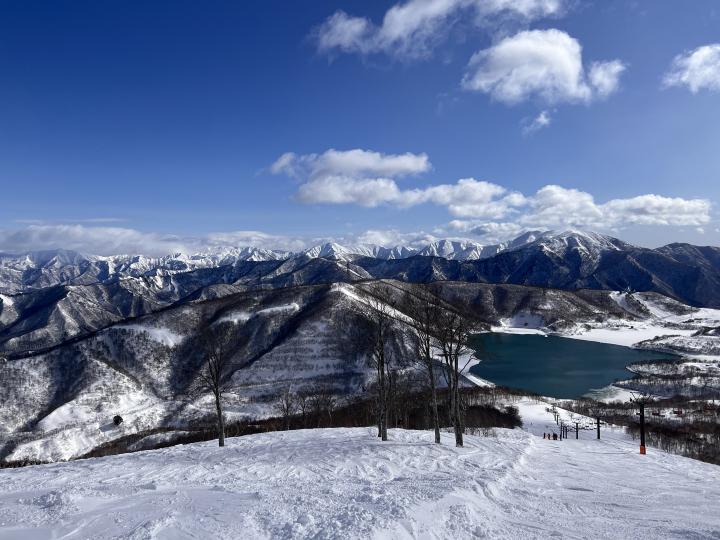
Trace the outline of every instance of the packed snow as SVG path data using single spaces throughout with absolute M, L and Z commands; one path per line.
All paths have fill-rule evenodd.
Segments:
M 431 432 L 391 430 L 389 442 L 378 441 L 375 428 L 348 428 L 276 432 L 229 439 L 225 448 L 218 448 L 214 441 L 109 457 L 0 471 L 0 539 L 157 538 L 545 538 L 549 536 L 576 538 L 712 538 L 720 528 L 720 467 L 650 449 L 645 457 L 638 454 L 638 446 L 620 429 L 603 428 L 603 439 L 595 440 L 595 431 L 580 431 L 580 440 L 549 441 L 541 436 L 557 427 L 545 403 L 526 400 L 519 404 L 526 430 L 495 429 L 489 436 L 467 436 L 465 448 L 454 447 L 451 434 L 443 434 L 443 445 L 434 445 Z

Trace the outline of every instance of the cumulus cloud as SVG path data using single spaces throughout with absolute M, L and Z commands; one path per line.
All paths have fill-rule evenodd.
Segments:
M 711 204 L 707 199 L 692 199 L 674 198 L 651 194 L 622 199 L 613 199 L 601 204 L 595 202 L 594 197 L 589 193 L 556 185 L 547 185 L 528 198 L 528 209 L 518 222 L 526 226 L 554 228 L 568 226 L 573 227 L 606 229 L 618 229 L 633 225 L 699 226 L 709 223 Z
M 673 198 L 652 194 L 648 194 L 626 199 L 614 199 L 600 206 L 602 210 L 608 214 L 608 220 L 621 224 L 656 225 L 698 226 L 710 222 L 710 215 L 711 205 L 709 201 L 704 199 L 693 199 Z
M 502 219 L 512 212 L 513 208 L 524 204 L 525 200 L 522 194 L 515 192 L 509 192 L 506 188 L 490 182 L 477 180 L 473 178 L 459 179 L 455 184 L 443 184 L 420 189 L 409 190 L 401 192 L 397 204 L 403 207 L 407 207 L 430 202 L 447 208 L 451 214 L 461 217 L 466 216 L 473 216 L 491 219 Z
M 520 20 L 525 22 L 544 17 L 558 15 L 565 10 L 565 0 L 410 0 L 393 5 L 385 14 L 382 23 L 378 26 L 365 17 L 352 16 L 339 10 L 323 22 L 315 31 L 318 50 L 322 53 L 344 52 L 361 54 L 384 53 L 402 57 L 414 58 L 428 55 L 437 44 L 445 39 L 453 25 L 462 20 L 468 20 L 479 26 L 489 19 L 500 17 Z
M 426 172 L 432 167 L 426 154 L 415 154 L 409 153 L 394 155 L 359 149 L 343 151 L 331 149 L 321 154 L 298 155 L 292 152 L 283 153 L 270 167 L 271 172 L 275 174 L 283 173 L 293 177 L 307 176 L 311 179 L 330 176 L 376 176 L 399 177 Z
M 665 87 L 674 87 L 685 86 L 694 94 L 701 90 L 720 91 L 720 43 L 701 46 L 693 50 L 686 52 L 675 57 L 668 72 L 664 76 L 663 82 Z
M 511 105 L 533 98 L 552 104 L 564 102 L 588 102 L 599 97 L 606 97 L 618 88 L 619 76 L 626 67 L 618 60 L 592 64 L 588 76 L 583 64 L 582 48 L 579 42 L 565 32 L 556 29 L 524 31 L 503 39 L 492 46 L 473 54 L 461 85 L 467 90 L 489 94 L 494 99 Z
M 612 199 L 604 203 L 598 203 L 590 193 L 555 185 L 546 185 L 534 194 L 526 197 L 526 206 L 521 209 L 513 221 L 490 221 L 481 219 L 454 220 L 435 232 L 442 234 L 449 231 L 474 237 L 488 243 L 496 243 L 515 237 L 524 231 L 575 228 L 615 232 L 635 226 L 657 226 L 696 227 L 698 231 L 710 222 L 711 204 L 708 200 L 675 198 L 651 194 L 621 199 Z
M 615 199 L 599 204 L 590 193 L 555 185 L 546 185 L 533 194 L 524 194 L 491 182 L 464 177 L 453 184 L 440 184 L 419 188 L 400 189 L 396 178 L 429 170 L 431 166 L 426 154 L 389 155 L 363 150 L 340 151 L 332 150 L 323 154 L 295 155 L 289 161 L 284 153 L 270 169 L 298 178 L 301 182 L 296 197 L 300 203 L 352 204 L 368 207 L 392 205 L 403 209 L 425 204 L 432 204 L 446 208 L 450 214 L 456 217 L 490 221 L 499 223 L 512 217 L 515 223 L 523 227 L 550 228 L 569 226 L 608 229 L 632 225 L 655 225 L 700 226 L 708 223 L 711 206 L 707 199 L 687 199 L 667 197 L 655 194 L 646 194 L 624 199 Z M 303 164 L 303 175 L 298 176 L 296 164 Z M 385 173 L 386 177 L 374 176 Z
M 394 179 L 429 171 L 431 166 L 427 155 L 409 153 L 393 155 L 359 149 L 343 151 L 331 149 L 321 154 L 298 155 L 291 152 L 281 155 L 269 169 L 275 174 L 283 174 L 304 182 L 299 188 L 296 197 L 300 202 L 341 204 L 352 203 L 370 207 L 401 200 L 401 192 Z
M 394 180 L 385 178 L 358 178 L 346 176 L 326 176 L 313 179 L 299 187 L 297 194 L 297 200 L 306 203 L 353 204 L 369 207 L 374 207 L 381 204 L 397 202 L 400 198 L 401 192 Z
M 460 216 L 474 215 L 495 219 L 504 218 L 514 207 L 524 203 L 523 196 L 492 183 L 471 178 L 460 179 L 454 184 L 440 184 L 423 188 L 401 189 L 396 182 L 398 178 L 427 171 L 432 167 L 426 154 L 389 155 L 363 150 L 338 151 L 330 150 L 322 154 L 298 155 L 291 153 L 283 154 L 271 167 L 271 171 L 304 181 L 298 188 L 296 199 L 304 203 L 349 204 L 371 207 L 388 204 L 404 208 L 430 203 L 446 207 L 453 215 Z

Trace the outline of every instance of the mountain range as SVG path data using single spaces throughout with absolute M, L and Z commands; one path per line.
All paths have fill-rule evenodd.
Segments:
M 196 255 L 175 254 L 157 258 L 136 255 L 95 256 L 62 250 L 0 255 L 0 302 L 10 303 L 13 296 L 53 287 L 121 283 L 120 287 L 135 287 L 122 282 L 135 279 L 136 285 L 180 297 L 211 285 L 232 285 L 245 288 L 259 286 L 279 287 L 293 285 L 389 278 L 413 282 L 451 280 L 486 283 L 506 283 L 573 290 L 584 288 L 612 290 L 654 291 L 697 307 L 720 307 L 720 248 L 674 243 L 655 249 L 639 247 L 603 234 L 578 231 L 550 232 L 530 231 L 504 244 L 484 245 L 468 241 L 440 240 L 419 248 L 396 246 L 321 244 L 299 252 L 278 251 L 251 247 L 227 248 Z
M 68 251 L 40 252 L 0 257 L 0 408 L 0 462 L 44 461 L 82 456 L 105 447 L 128 448 L 143 437 L 205 425 L 209 411 L 205 398 L 187 394 L 202 362 L 200 347 L 203 328 L 219 327 L 230 337 L 234 359 L 229 413 L 235 421 L 271 415 L 274 399 L 288 386 L 308 392 L 322 384 L 346 399 L 359 394 L 372 377 L 365 362 L 348 347 L 347 329 L 353 327 L 353 314 L 369 295 L 402 311 L 404 298 L 429 289 L 443 302 L 472 315 L 483 328 L 532 319 L 549 331 L 566 332 L 592 324 L 645 321 L 657 315 L 644 305 L 662 306 L 692 326 L 694 306 L 720 306 L 720 249 L 675 243 L 656 249 L 641 248 L 602 234 L 568 231 L 560 233 L 529 233 L 500 246 L 482 246 L 466 242 L 440 241 L 419 249 L 326 244 L 297 253 L 241 248 L 189 256 L 180 254 L 159 258 L 132 256 L 96 257 Z M 115 413 L 126 420 L 119 429 L 110 424 Z M 651 291 L 619 295 L 618 290 Z

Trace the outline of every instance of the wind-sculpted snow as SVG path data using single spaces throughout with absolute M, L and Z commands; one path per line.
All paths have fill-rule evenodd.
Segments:
M 720 497 L 720 473 L 718 467 L 649 449 L 647 457 L 638 455 L 636 445 L 616 440 L 596 441 L 584 435 L 582 440 L 548 441 L 527 432 L 498 430 L 491 437 L 466 436 L 465 448 L 455 448 L 445 433 L 442 445 L 433 444 L 431 432 L 390 430 L 390 441 L 381 443 L 371 427 L 277 432 L 230 439 L 224 449 L 211 442 L 67 463 L 0 471 L 0 537 L 53 538 L 248 538 L 483 538 L 506 539 L 559 537 L 582 538 L 712 538 L 720 528 L 716 504 Z

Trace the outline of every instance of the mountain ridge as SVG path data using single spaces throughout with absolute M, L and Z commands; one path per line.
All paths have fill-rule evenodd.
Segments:
M 586 288 L 606 290 L 654 291 L 695 306 L 720 308 L 720 248 L 674 243 L 654 249 L 639 247 L 603 234 L 571 230 L 558 233 L 531 231 L 507 243 L 488 246 L 465 241 L 439 240 L 420 249 L 396 246 L 321 244 L 300 252 L 282 252 L 249 247 L 225 249 L 209 254 L 191 256 L 175 254 L 159 258 L 125 255 L 104 257 L 88 256 L 65 250 L 39 252 L 16 256 L 0 256 L 0 323 L 7 321 L 15 303 L 23 301 L 17 295 L 28 294 L 52 287 L 116 283 L 135 280 L 126 288 L 144 290 L 140 295 L 176 300 L 212 286 L 233 286 L 241 288 L 270 287 L 378 279 L 395 279 L 408 282 L 459 281 L 487 283 L 506 283 L 572 290 Z

